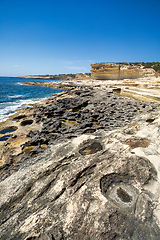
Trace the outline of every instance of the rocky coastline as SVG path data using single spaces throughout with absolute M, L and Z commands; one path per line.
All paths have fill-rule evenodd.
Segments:
M 145 96 L 138 100 L 119 94 L 131 87 L 130 91 L 135 94 L 135 87 L 144 86 L 152 91 L 157 82 L 151 82 L 146 86 L 148 79 L 137 80 L 107 82 L 88 80 L 56 82 L 44 82 L 28 83 L 62 88 L 67 90 L 59 93 L 48 99 L 29 107 L 19 110 L 5 122 L 0 124 L 0 206 L 1 212 L 0 239 L 23 239 L 27 240 L 38 239 L 87 239 L 125 239 L 142 240 L 159 239 L 160 233 L 160 145 L 159 133 L 160 125 L 160 109 L 159 100 L 155 101 L 143 101 Z M 155 92 L 152 96 L 152 100 L 157 96 Z
M 65 74 L 49 75 L 50 74 L 46 75 L 36 75 L 20 76 L 14 78 L 18 78 L 31 79 L 43 79 L 41 80 L 46 79 L 61 80 L 70 80 L 85 79 L 90 79 L 91 77 L 91 73 L 78 73 L 76 74 Z

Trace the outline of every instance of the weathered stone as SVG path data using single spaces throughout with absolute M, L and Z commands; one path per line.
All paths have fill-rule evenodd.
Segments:
M 153 182 L 158 187 L 158 164 L 149 160 L 154 151 L 157 151 L 159 143 L 153 142 L 153 137 L 159 134 L 158 122 L 153 120 L 152 125 L 146 123 L 146 119 L 150 119 L 147 112 L 148 104 L 143 102 L 139 104 L 135 100 L 114 95 L 111 91 L 95 89 L 90 90 L 82 88 L 76 92 L 71 91 L 69 97 L 56 100 L 51 99 L 34 109 L 33 123 L 26 128 L 21 126 L 22 132 L 18 128 L 16 134 L 17 138 L 9 138 L 3 146 L 3 152 L 0 152 L 3 158 L 0 163 L 0 174 L 1 178 L 0 187 L 0 236 L 1 240 L 20 239 L 60 239 L 108 239 L 159 240 L 160 230 L 154 211 L 159 198 L 158 191 L 153 192 L 148 189 Z M 129 140 L 133 143 L 134 139 L 143 140 L 140 144 L 136 142 L 143 152 L 142 157 L 136 153 L 132 154 L 131 149 L 127 144 Z M 17 141 L 22 133 L 29 138 L 26 143 L 20 144 L 17 151 L 14 140 Z M 153 119 L 160 107 L 152 102 L 151 107 L 155 107 L 155 113 L 152 109 Z M 135 137 L 140 128 L 144 130 L 142 135 L 146 134 L 146 137 Z M 72 112 L 87 102 L 83 109 Z M 24 115 L 30 120 L 33 112 Z M 151 144 L 144 147 L 144 140 Z M 154 134 L 150 128 L 155 125 Z M 138 113 L 142 108 L 143 116 Z M 91 100 L 86 100 L 86 94 Z M 132 134 L 130 140 L 128 134 Z M 40 122 L 36 123 L 35 118 Z

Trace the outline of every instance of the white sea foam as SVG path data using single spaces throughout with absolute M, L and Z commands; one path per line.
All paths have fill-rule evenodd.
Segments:
M 14 114 L 16 110 L 24 107 L 32 107 L 33 104 L 42 100 L 46 99 L 48 98 L 41 98 L 37 99 L 38 98 L 34 99 L 20 100 L 15 101 L 17 102 L 13 102 L 1 103 L 8 106 L 3 107 L 5 108 L 0 109 L 0 122 L 1 122 L 5 121 L 8 117 Z
M 15 85 L 24 85 L 23 82 L 16 82 Z
M 25 95 L 13 95 L 9 96 L 6 97 L 10 98 L 16 98 L 25 97 Z
M 18 85 L 24 85 L 24 84 L 20 82 L 18 82 L 14 84 Z

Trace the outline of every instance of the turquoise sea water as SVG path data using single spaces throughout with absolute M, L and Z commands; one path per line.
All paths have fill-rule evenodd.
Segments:
M 55 93 L 61 92 L 63 90 L 57 89 L 56 89 L 40 86 L 31 86 L 23 85 L 23 82 L 32 81 L 34 80 L 32 79 L 19 79 L 7 77 L 0 77 L 0 122 L 5 120 L 9 115 L 13 114 L 15 110 L 22 107 L 22 105 L 34 104 L 36 102 L 44 99 L 51 96 Z M 42 80 L 38 80 L 36 81 L 40 81 Z

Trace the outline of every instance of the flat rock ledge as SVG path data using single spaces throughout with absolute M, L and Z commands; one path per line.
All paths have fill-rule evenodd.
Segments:
M 137 101 L 131 98 L 115 95 L 111 89 L 81 86 L 58 94 L 30 108 L 25 108 L 18 111 L 4 123 L 0 124 L 0 173 L 1 177 L 0 188 L 0 239 L 22 239 L 26 240 L 41 239 L 46 240 L 79 239 L 88 240 L 100 239 L 115 240 L 123 239 L 144 240 L 160 240 L 160 139 L 159 135 L 160 127 L 160 104 L 153 102 Z

